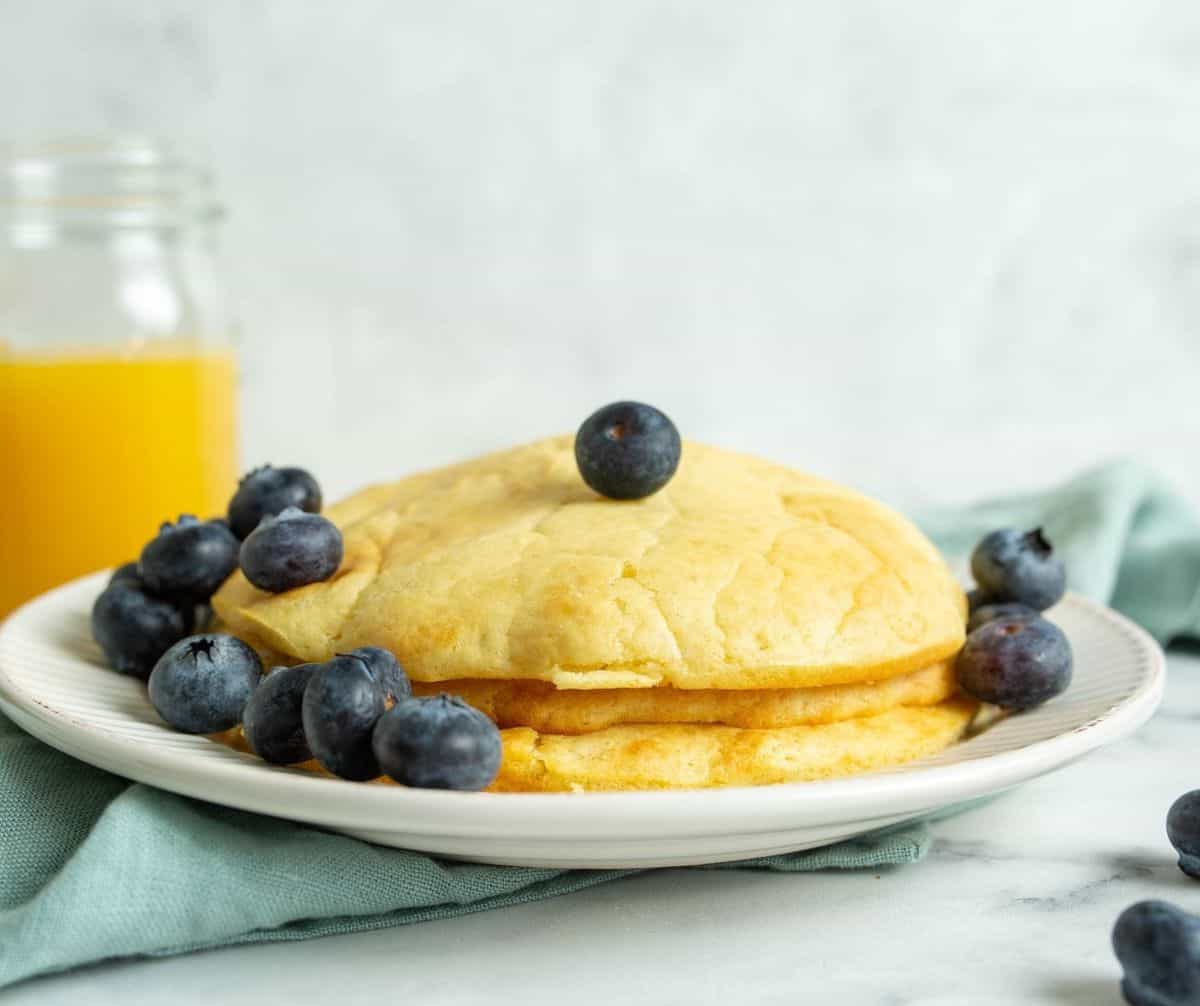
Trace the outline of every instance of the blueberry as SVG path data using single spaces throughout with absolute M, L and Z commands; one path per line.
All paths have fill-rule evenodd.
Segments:
M 1167 832 L 1169 840 L 1179 854 L 1179 866 L 1184 873 L 1200 881 L 1200 790 L 1193 790 L 1178 798 L 1170 808 L 1167 819 Z
M 343 541 L 339 529 L 326 518 L 289 507 L 277 516 L 265 518 L 241 545 L 239 560 L 242 571 L 252 584 L 268 592 L 277 593 L 327 579 L 337 571 L 343 556 Z
M 1020 602 L 1041 612 L 1061 600 L 1066 588 L 1066 571 L 1062 560 L 1054 555 L 1053 547 L 1040 528 L 1023 533 L 1012 528 L 993 531 L 984 537 L 975 548 L 971 558 L 972 573 L 979 587 L 995 601 Z
M 302 719 L 305 735 L 312 753 L 324 768 L 336 775 L 353 780 L 369 780 L 381 774 L 371 746 L 372 731 L 386 707 L 383 689 L 361 658 L 340 654 L 313 674 L 305 691 L 302 706 Z
M 496 725 L 481 712 L 458 698 L 443 694 L 432 698 L 410 698 L 399 701 L 378 721 L 372 743 L 381 770 L 398 782 L 412 787 L 480 791 L 495 779 L 500 766 L 502 750 L 500 735 Z
M 666 415 L 651 406 L 634 402 L 617 402 L 601 408 L 584 421 L 577 433 L 575 441 L 575 456 L 582 479 L 596 492 L 611 499 L 634 500 L 649 496 L 661 489 L 674 475 L 681 457 L 681 440 L 676 427 Z
M 379 647 L 365 646 L 354 649 L 350 655 L 358 657 L 365 662 L 375 678 L 383 688 L 385 697 L 394 701 L 411 696 L 412 692 L 411 684 L 396 657 L 389 651 Z
M 293 467 L 277 468 L 267 465 L 250 472 L 242 478 L 229 504 L 228 517 L 229 527 L 238 538 L 243 540 L 251 534 L 265 516 L 276 516 L 291 506 L 310 513 L 319 513 L 322 505 L 322 494 L 316 479 L 305 470 Z
M 1149 900 L 1136 903 L 1125 910 L 1118 918 L 1112 933 L 1113 949 L 1124 971 L 1121 989 L 1126 1000 L 1134 1006 L 1195 1006 L 1200 1003 L 1200 917 L 1191 915 L 1165 901 Z
M 242 641 L 225 634 L 204 634 L 185 638 L 166 651 L 154 667 L 149 680 L 149 698 L 160 716 L 173 728 L 186 733 L 209 734 L 227 730 L 241 721 L 244 708 L 259 682 L 262 671 L 261 661 L 255 651 Z
M 1010 618 L 1027 619 L 1040 617 L 1038 611 L 1025 605 L 1015 602 L 1000 602 L 984 604 L 974 610 L 967 623 L 967 632 L 970 633 L 983 625 L 1001 618 Z
M 194 516 L 184 515 L 175 524 L 165 523 L 161 526 L 158 535 L 143 548 L 139 561 L 139 571 L 148 589 L 157 594 L 198 602 L 206 602 L 237 567 L 238 542 L 229 530 L 218 525 L 198 521 Z
M 99 595 L 93 606 L 91 617 L 92 635 L 102 650 L 110 666 L 117 671 L 144 679 L 149 676 L 155 664 L 168 649 L 192 630 L 190 607 L 182 607 L 169 600 L 153 597 L 140 588 L 139 583 L 127 577 L 115 580 Z
M 310 759 L 312 755 L 305 737 L 302 720 L 302 706 L 304 693 L 313 674 L 324 665 L 310 663 L 289 667 L 276 667 L 262 680 L 247 703 L 242 716 L 243 729 L 249 746 L 261 759 L 274 764 L 292 764 Z
M 132 583 L 140 588 L 144 587 L 136 562 L 128 562 L 114 569 L 109 581 L 109 585 L 119 582 L 128 582 Z
M 220 527 L 233 533 L 231 524 L 225 516 L 210 517 L 206 522 L 207 523 Z
M 1060 629 L 1042 617 L 1008 617 L 989 622 L 971 633 L 957 659 L 958 680 L 964 691 L 978 699 L 1015 711 L 1034 707 L 1063 692 L 1071 682 L 1073 661 L 1070 643 Z

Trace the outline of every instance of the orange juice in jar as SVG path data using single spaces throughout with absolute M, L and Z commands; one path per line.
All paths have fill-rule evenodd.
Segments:
M 9 155 L 0 188 L 0 470 L 6 474 L 0 494 L 0 617 L 30 597 L 82 573 L 132 560 L 163 521 L 188 512 L 204 517 L 223 513 L 236 479 L 236 368 L 216 278 L 213 232 L 217 216 L 204 175 L 172 158 L 163 147 L 143 141 L 52 145 Z

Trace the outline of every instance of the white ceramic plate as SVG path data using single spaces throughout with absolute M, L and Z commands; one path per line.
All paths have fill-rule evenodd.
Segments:
M 1132 732 L 1150 717 L 1161 699 L 1165 675 L 1163 652 L 1145 632 L 1108 608 L 1070 595 L 1051 614 L 1072 640 L 1076 678 L 1066 694 L 1036 710 L 1007 719 L 936 756 L 892 770 L 828 782 L 692 791 L 577 794 L 477 794 L 357 784 L 272 766 L 201 737 L 178 734 L 165 727 L 150 706 L 143 683 L 105 669 L 90 635 L 88 612 L 107 575 L 90 576 L 50 592 L 22 608 L 0 626 L 0 708 L 27 731 L 68 754 L 122 776 L 207 801 L 318 825 L 381 844 L 492 863 L 583 868 L 645 867 L 726 861 L 820 846 L 1003 789 L 1051 771 Z

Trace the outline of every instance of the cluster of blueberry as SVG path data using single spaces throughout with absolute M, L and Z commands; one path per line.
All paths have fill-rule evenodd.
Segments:
M 211 615 L 207 602 L 237 567 L 257 588 L 276 593 L 327 579 L 337 571 L 343 556 L 343 540 L 337 527 L 319 514 L 323 497 L 315 479 L 302 469 L 264 467 L 251 472 L 240 483 L 225 517 L 204 521 L 186 515 L 163 525 L 135 562 L 120 566 L 93 606 L 92 632 L 113 669 L 147 680 L 150 702 L 166 723 L 182 733 L 217 734 L 241 724 L 251 749 L 268 763 L 291 764 L 315 758 L 329 771 L 346 779 L 367 780 L 385 774 L 409 786 L 475 790 L 488 786 L 498 771 L 502 749 L 498 729 L 484 714 L 454 697 L 413 698 L 410 682 L 394 655 L 377 647 L 363 647 L 324 663 L 275 668 L 266 676 L 258 654 L 244 642 L 228 634 L 203 632 Z
M 161 525 L 158 533 L 143 549 L 138 560 L 119 567 L 91 612 L 93 634 L 113 669 L 145 679 L 169 647 L 197 629 L 203 630 L 212 614 L 207 602 L 239 565 L 251 583 L 267 591 L 278 592 L 329 578 L 341 563 L 343 548 L 339 529 L 320 514 L 322 494 L 314 476 L 301 469 L 264 466 L 243 477 L 230 503 L 227 516 L 203 521 L 189 514 Z
M 1040 528 L 1023 533 L 1013 529 L 1000 529 L 987 534 L 977 545 L 971 557 L 971 571 L 978 586 L 968 594 L 970 609 L 967 640 L 957 659 L 958 682 L 964 691 L 977 698 L 1015 712 L 1032 708 L 1063 692 L 1070 684 L 1074 662 L 1070 645 L 1063 631 L 1042 616 L 1042 612 L 1062 599 L 1066 588 L 1066 569 Z
M 478 790 L 491 783 L 500 767 L 501 743 L 498 728 L 482 712 L 447 694 L 431 698 L 413 698 L 410 682 L 393 654 L 379 647 L 362 647 L 325 662 L 276 667 L 265 676 L 256 651 L 232 636 L 214 633 L 185 638 L 170 648 L 156 664 L 149 678 L 149 696 L 156 710 L 172 728 L 189 733 L 219 733 L 240 724 L 251 750 L 268 763 L 286 765 L 316 759 L 326 770 L 347 780 L 364 781 L 384 775 L 414 787 Z
M 247 700 L 241 719 L 248 745 L 266 762 L 289 765 L 313 757 L 331 773 L 350 780 L 366 781 L 384 774 L 407 786 L 464 790 L 482 790 L 494 780 L 501 762 L 501 739 L 496 725 L 481 712 L 456 697 L 413 698 L 407 677 L 393 654 L 379 647 L 361 647 L 325 663 L 276 668 Z

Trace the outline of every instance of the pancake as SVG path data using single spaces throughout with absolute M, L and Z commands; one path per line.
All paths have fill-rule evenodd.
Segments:
M 761 729 L 823 723 L 874 715 L 899 706 L 928 706 L 943 702 L 958 691 L 953 663 L 944 662 L 925 669 L 878 682 L 799 689 L 725 690 L 683 690 L 666 687 L 642 689 L 563 690 L 539 681 L 456 680 L 438 683 L 414 683 L 414 693 L 422 697 L 444 692 L 460 696 L 503 727 L 529 727 L 548 734 L 579 734 L 627 724 L 712 724 Z
M 466 678 L 544 681 L 565 689 L 675 688 L 680 689 L 778 689 L 878 681 L 929 666 L 954 654 L 963 643 L 965 600 L 933 544 L 894 511 L 846 488 L 766 461 L 687 442 L 678 472 L 662 491 L 640 502 L 613 502 L 592 494 L 577 473 L 570 437 L 565 435 L 365 490 L 327 511 L 345 534 L 345 558 L 334 579 L 277 595 L 263 594 L 236 572 L 212 600 L 223 622 L 246 641 L 302 661 L 324 660 L 360 645 L 379 645 L 396 652 L 412 679 L 426 683 Z
M 819 780 L 882 769 L 934 754 L 955 742 L 969 725 L 978 704 L 964 699 L 924 708 L 900 707 L 878 715 L 825 724 L 760 730 L 708 725 L 628 725 L 575 736 L 547 734 L 525 728 L 502 730 L 503 760 L 492 791 L 636 790 L 751 785 Z
M 772 729 L 753 729 L 708 725 L 640 725 L 618 726 L 582 735 L 546 734 L 527 728 L 502 729 L 503 755 L 499 776 L 488 790 L 495 792 L 545 792 L 693 788 L 812 781 L 882 769 L 934 754 L 955 742 L 970 724 L 979 704 L 958 699 L 925 708 L 901 707 L 876 715 L 830 723 Z M 240 727 L 212 738 L 242 752 L 249 751 Z M 325 776 L 330 775 L 314 760 L 296 767 Z

